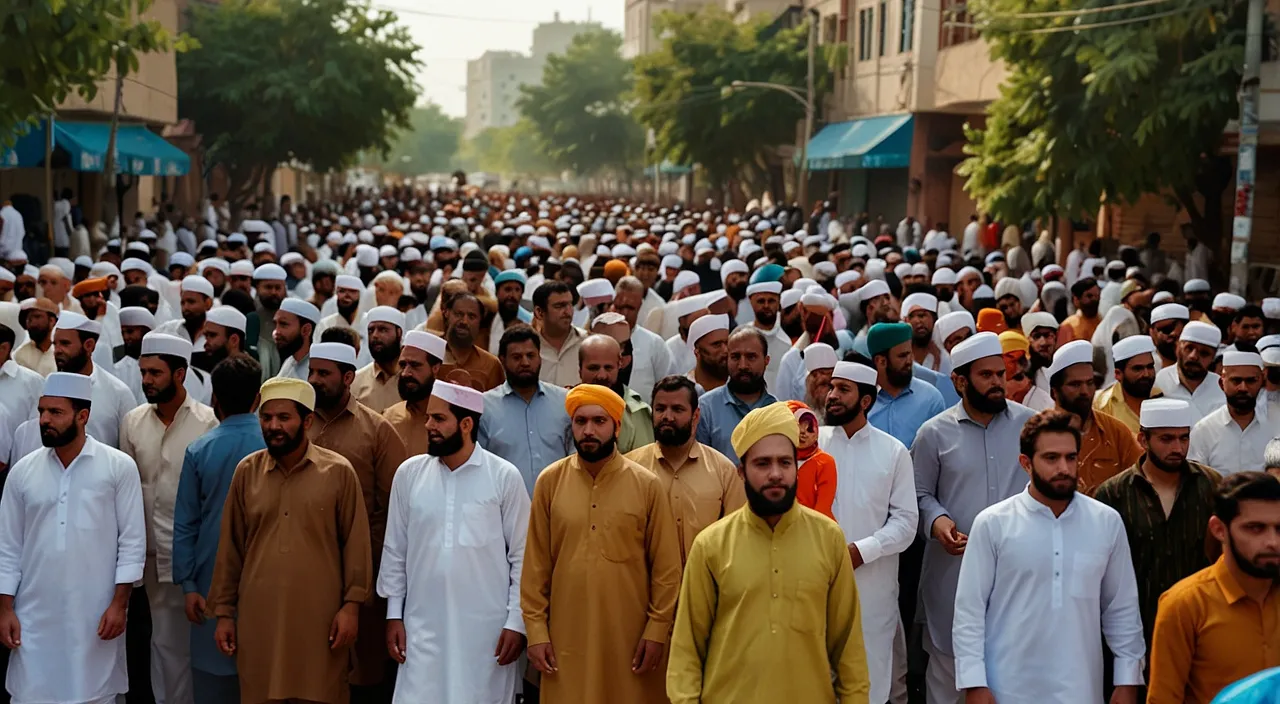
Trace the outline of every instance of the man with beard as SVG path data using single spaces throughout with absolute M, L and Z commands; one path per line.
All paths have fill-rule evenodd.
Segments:
M 138 362 L 146 403 L 125 414 L 120 431 L 120 450 L 134 459 L 141 477 L 148 538 L 147 559 L 143 580 L 150 609 L 152 690 L 167 703 L 193 703 L 193 692 L 190 665 L 190 631 L 185 612 L 185 598 L 182 586 L 175 582 L 173 572 L 173 545 L 175 510 L 184 454 L 191 443 L 219 424 L 212 409 L 188 394 L 184 386 L 192 350 L 190 342 L 175 336 L 152 331 L 143 337 Z
M 653 435 L 656 441 L 627 453 L 627 458 L 646 468 L 657 476 L 670 505 L 679 539 L 682 565 L 687 559 L 695 538 L 699 532 L 745 504 L 743 484 L 731 461 L 718 451 L 697 441 L 694 435 L 700 416 L 695 385 L 685 377 L 673 375 L 659 381 L 653 392 Z
M 377 582 L 378 594 L 388 600 L 386 643 L 392 658 L 400 664 L 395 685 L 396 700 L 453 704 L 477 701 L 513 701 L 520 673 L 516 664 L 526 645 L 518 591 L 528 526 L 530 500 L 518 470 L 509 462 L 476 444 L 478 423 L 484 407 L 483 396 L 472 388 L 442 382 L 434 383 L 427 409 L 428 454 L 408 459 L 397 472 L 391 493 L 385 550 Z M 461 520 L 448 520 L 460 503 Z
M 315 420 L 307 430 L 308 439 L 314 444 L 343 456 L 350 462 L 359 481 L 368 519 L 375 575 L 381 555 L 392 481 L 397 468 L 407 457 L 404 443 L 388 420 L 355 399 L 350 389 L 355 375 L 355 348 L 341 342 L 320 342 L 312 345 L 308 380 L 315 391 Z M 384 640 L 385 602 L 376 601 L 361 607 L 359 634 L 354 645 L 351 679 L 353 701 L 379 701 L 378 691 L 390 666 Z
M 685 376 L 694 381 L 701 394 L 721 387 L 728 381 L 727 343 L 730 327 L 727 315 L 717 315 L 705 314 L 693 320 L 687 334 L 687 343 L 696 360 L 694 369 Z
M 624 454 L 654 442 L 652 413 L 647 403 L 634 391 L 618 380 L 618 374 L 622 358 L 622 350 L 617 340 L 605 334 L 592 334 L 585 339 L 579 348 L 579 374 L 584 383 L 605 386 L 624 399 L 625 406 L 618 435 L 617 446 L 619 452 Z
M 287 298 L 280 305 L 273 318 L 273 341 L 282 361 L 277 377 L 290 377 L 305 381 L 309 376 L 309 358 L 314 334 L 321 315 L 313 305 L 299 299 Z
M 914 359 L 912 353 L 913 327 L 906 323 L 877 323 L 871 326 L 866 339 L 870 357 L 868 366 L 876 370 L 879 389 L 874 406 L 868 412 L 867 421 L 873 426 L 897 439 L 907 448 L 912 444 L 921 425 L 944 410 L 946 406 L 940 391 L 931 384 L 913 375 Z
M 336 279 L 341 270 L 334 260 L 322 260 L 315 263 L 312 268 L 311 280 L 313 292 L 307 300 L 319 310 L 335 295 Z
M 965 266 L 956 274 L 955 301 L 962 308 L 974 315 L 980 308 L 975 307 L 974 299 L 978 289 L 984 285 L 982 272 L 973 266 Z
M 205 332 L 205 364 L 211 369 L 227 358 L 247 353 L 246 339 L 247 318 L 243 313 L 229 306 L 220 306 L 211 310 L 206 317 Z
M 1150 645 L 1160 596 L 1177 582 L 1210 564 L 1205 548 L 1208 520 L 1213 510 L 1215 489 L 1221 478 L 1212 468 L 1187 460 L 1192 412 L 1187 401 L 1155 398 L 1142 404 L 1137 439 L 1144 453 L 1135 465 L 1103 483 L 1096 492 L 1095 498 L 1117 510 L 1125 524 L 1138 585 L 1139 606 L 1144 628 L 1144 641 Z
M 1062 321 L 1058 331 L 1059 345 L 1074 340 L 1090 341 L 1102 320 L 1099 314 L 1100 290 L 1095 279 L 1085 278 L 1075 282 L 1071 287 L 1072 304 L 1076 312 Z
M 1136 435 L 1140 429 L 1140 409 L 1145 400 L 1162 396 L 1161 392 L 1155 388 L 1156 367 L 1155 362 L 1156 349 L 1149 336 L 1134 335 L 1115 342 L 1111 349 L 1114 360 L 1116 383 L 1099 392 L 1092 401 L 1094 410 L 1110 415 L 1125 425 L 1128 430 Z
M 795 289 L 784 289 L 779 298 L 779 325 L 793 346 L 805 332 L 803 320 L 804 314 L 804 307 L 799 304 L 804 293 Z
M 752 318 L 748 323 L 761 331 L 767 337 L 770 361 L 765 373 L 766 383 L 770 389 L 775 388 L 777 376 L 782 359 L 793 343 L 792 339 L 784 331 L 779 322 L 779 305 L 782 283 L 775 281 L 753 283 L 745 289 L 752 312 Z
M 732 435 L 735 428 L 750 411 L 777 402 L 777 398 L 768 392 L 763 375 L 768 362 L 767 345 L 764 334 L 752 327 L 741 327 L 728 336 L 727 351 L 727 363 L 728 379 L 725 385 L 704 394 L 699 400 L 700 417 L 697 429 L 697 440 L 718 450 L 732 461 L 738 462 L 739 458 L 733 450 Z
M 854 348 L 855 337 L 846 330 L 836 330 L 834 324 L 834 312 L 838 304 L 837 300 L 829 295 L 820 293 L 806 293 L 801 296 L 802 317 L 804 333 L 783 356 L 774 390 L 782 400 L 799 400 L 804 395 L 804 351 L 812 342 L 822 342 L 832 347 L 840 358 Z
M 666 306 L 665 315 L 677 320 L 677 332 L 665 340 L 671 362 L 669 370 L 671 374 L 688 374 L 697 366 L 697 358 L 692 345 L 688 339 L 693 324 L 699 319 L 710 314 L 707 304 L 702 297 L 692 297 L 674 301 Z
M 70 295 L 72 288 L 72 281 L 64 270 L 55 264 L 49 263 L 39 268 L 37 282 L 40 288 L 41 295 L 51 300 L 60 310 L 81 313 L 78 302 Z
M 79 374 L 90 377 L 92 382 L 94 412 L 89 419 L 86 432 L 95 439 L 111 448 L 118 448 L 121 421 L 136 405 L 133 393 L 118 378 L 94 364 L 92 357 L 99 335 L 100 325 L 78 314 L 66 312 L 60 316 L 53 332 L 53 350 L 58 371 Z M 38 429 L 33 425 L 24 433 L 20 426 L 14 441 L 14 451 L 21 447 L 30 450 L 36 446 L 32 431 Z
M 1177 366 L 1177 343 L 1185 324 L 1189 321 L 1190 313 L 1186 306 L 1175 303 L 1164 303 L 1153 308 L 1150 318 L 1149 333 L 1158 353 L 1155 360 L 1157 373 L 1164 368 Z
M 963 701 L 963 696 L 956 691 L 956 673 L 951 634 L 956 584 L 972 521 L 981 510 L 1023 490 L 1027 477 L 1016 460 L 1020 431 L 1032 412 L 1020 404 L 1009 404 L 1005 397 L 1005 367 L 998 335 L 986 332 L 973 335 L 950 350 L 953 362 L 952 381 L 963 400 L 923 424 L 911 449 L 922 537 L 927 538 L 920 581 L 920 599 L 926 623 L 924 649 L 930 654 L 925 686 L 930 704 Z M 982 455 L 974 457 L 980 447 Z
M 822 424 L 825 413 L 826 400 L 830 390 L 831 374 L 838 361 L 835 351 L 824 343 L 814 343 L 806 349 L 804 358 L 806 374 L 804 403 L 811 408 Z
M 14 351 L 13 358 L 16 363 L 44 377 L 56 370 L 52 342 L 52 330 L 59 316 L 59 309 L 49 298 L 26 298 L 20 305 L 19 314 L 19 324 L 25 329 L 28 339 Z
M 672 356 L 663 339 L 657 334 L 638 324 L 648 291 L 638 277 L 624 276 L 616 283 L 614 298 L 608 310 L 622 315 L 629 328 L 632 351 L 632 363 L 628 385 L 643 398 L 650 398 L 655 383 L 669 374 L 677 373 L 672 368 Z
M 492 354 L 497 355 L 499 341 L 503 332 L 514 324 L 521 323 L 528 324 L 532 322 L 532 314 L 520 305 L 526 288 L 526 275 L 520 270 L 508 270 L 500 273 L 494 278 L 495 294 L 497 305 L 497 311 L 490 325 L 488 351 Z
M 482 393 L 501 385 L 504 377 L 501 364 L 496 357 L 477 345 L 484 309 L 479 299 L 468 293 L 460 293 L 447 299 L 442 313 L 445 326 L 445 336 L 448 346 L 440 374 L 447 379 L 454 370 L 461 370 L 469 376 L 468 384 Z
M 426 437 L 423 429 L 426 418 L 426 402 L 429 397 L 445 352 L 446 344 L 442 338 L 424 331 L 412 330 L 405 333 L 398 363 L 397 391 L 401 401 L 383 411 L 383 417 L 389 421 L 406 446 L 406 455 L 416 456 L 426 452 Z
M 1008 329 L 1015 330 L 1021 329 L 1021 321 L 1024 311 L 1021 295 L 1020 280 L 1011 276 L 1007 276 L 996 283 L 995 293 L 996 301 L 996 307 L 1002 314 Z
M 1219 375 L 1209 370 L 1215 359 L 1221 339 L 1221 331 L 1210 323 L 1193 321 L 1185 324 L 1178 338 L 1176 365 L 1163 368 L 1157 373 L 1155 384 L 1167 398 L 1183 399 L 1189 402 L 1196 413 L 1197 421 L 1222 407 L 1227 402 L 1221 387 Z
M 889 702 L 895 678 L 895 659 L 900 661 L 904 677 L 906 652 L 899 615 L 899 555 L 911 546 L 919 520 L 911 457 L 903 443 L 871 422 L 869 413 L 885 398 L 883 390 L 877 398 L 876 383 L 886 374 L 861 363 L 839 362 L 834 369 L 826 405 L 826 424 L 819 433 L 820 447 L 835 459 L 837 474 L 834 517 L 843 531 L 858 586 L 863 640 L 867 651 L 871 702 Z M 910 371 L 909 326 L 898 322 L 903 327 L 900 348 Z M 884 334 L 877 323 L 867 337 L 874 344 Z
M 746 263 L 739 259 L 732 259 L 722 265 L 719 272 L 722 286 L 733 306 L 735 326 L 749 324 L 754 318 L 754 310 L 747 291 L 749 280 L 749 269 Z
M 8 663 L 7 689 L 16 701 L 112 702 L 129 689 L 124 637 L 132 584 L 142 578 L 146 552 L 143 500 L 138 471 L 131 458 L 86 434 L 96 384 L 84 375 L 54 372 L 46 379 L 38 405 L 40 449 L 25 456 L 8 470 L 0 511 L 0 642 L 13 652 Z
M 184 338 L 192 344 L 194 349 L 203 350 L 205 346 L 203 331 L 207 313 L 214 305 L 215 290 L 207 278 L 197 276 L 188 276 L 183 279 L 180 288 L 181 319 L 161 323 L 155 331 Z
M 1222 545 L 1222 554 L 1215 563 L 1178 582 L 1162 596 L 1153 637 L 1149 697 L 1150 704 L 1208 703 L 1227 685 L 1276 665 L 1275 653 L 1280 647 L 1280 632 L 1274 627 L 1280 577 L 1280 479 L 1260 472 L 1242 472 L 1225 478 L 1218 489 L 1214 510 L 1208 524 L 1212 537 Z
M 1059 323 L 1050 312 L 1032 312 L 1024 315 L 1021 322 L 1021 329 L 1028 341 L 1028 357 L 1030 364 L 1029 371 L 1035 385 L 1047 393 L 1049 385 L 1047 370 L 1051 364 L 1058 345 L 1058 335 Z
M 856 336 L 858 340 L 865 340 L 869 328 L 877 323 L 890 322 L 897 322 L 897 314 L 894 309 L 892 297 L 889 287 L 883 280 L 873 279 L 857 290 L 859 310 L 865 323 Z
M 274 318 L 276 312 L 287 295 L 287 274 L 281 266 L 271 263 L 258 266 L 254 271 L 253 282 L 256 294 L 255 311 L 257 318 L 258 333 L 256 340 L 245 340 L 241 347 L 241 351 L 251 354 L 255 354 L 268 378 L 279 372 L 281 357 L 273 340 Z
M 566 394 L 566 411 L 570 417 L 576 453 L 543 469 L 535 484 L 521 582 L 521 605 L 528 636 L 528 662 L 541 673 L 540 692 L 543 704 L 610 701 L 619 704 L 645 704 L 666 701 L 664 654 L 674 616 L 681 570 L 679 541 L 665 491 L 655 474 L 616 452 L 616 439 L 625 405 L 621 397 L 606 387 L 581 383 Z
M 128 306 L 120 310 L 121 328 L 123 343 L 113 351 L 113 366 L 115 375 L 130 388 L 138 405 L 143 405 L 147 403 L 142 386 L 142 379 L 139 363 L 143 337 L 154 330 L 156 326 L 154 315 L 144 307 Z
M 1212 467 L 1224 475 L 1244 471 L 1261 471 L 1265 469 L 1264 455 L 1266 444 L 1280 433 L 1280 419 L 1268 414 L 1266 408 L 1257 408 L 1263 384 L 1263 361 L 1257 353 L 1228 350 L 1223 355 L 1222 371 L 1219 381 L 1227 403 L 1193 424 L 1188 458 Z
M 397 385 L 402 336 L 405 324 L 405 315 L 396 309 L 385 306 L 379 306 L 370 310 L 366 317 L 368 349 L 373 361 L 358 371 L 351 386 L 352 395 L 361 403 L 380 414 L 400 400 Z
M 485 408 L 479 424 L 479 444 L 513 463 L 522 475 L 528 493 L 531 497 L 537 477 L 546 467 L 570 454 L 572 443 L 569 419 L 564 407 L 567 390 L 539 379 L 541 338 L 528 325 L 515 325 L 504 332 L 499 345 L 499 355 L 506 378 L 504 383 L 484 394 Z
M 1234 311 L 1227 329 L 1227 337 L 1232 340 L 1231 348 L 1241 351 L 1258 352 L 1257 345 L 1264 332 L 1264 323 L 1266 319 L 1260 306 L 1253 304 L 1247 304 Z
M 336 295 L 334 299 L 336 312 L 321 318 L 316 328 L 316 338 L 331 327 L 341 327 L 355 331 L 364 344 L 364 331 L 359 330 L 356 325 L 360 312 L 360 303 L 364 290 L 364 286 L 359 277 L 348 275 L 338 275 L 336 285 Z
M 930 370 L 949 376 L 951 365 L 949 357 L 934 338 L 934 331 L 938 316 L 938 299 L 931 294 L 919 292 L 904 297 L 901 307 L 901 318 L 911 326 L 911 352 L 914 361 Z
M 749 508 L 737 511 L 703 531 L 692 544 L 681 590 L 668 672 L 667 694 L 672 704 L 783 701 L 868 703 L 867 653 L 858 624 L 862 614 L 845 537 L 830 519 L 796 502 L 798 425 L 787 405 L 779 403 L 750 412 L 734 434 L 734 444 L 743 459 L 738 468 Z M 790 626 L 776 625 L 779 594 L 787 594 Z M 779 653 L 806 653 L 805 657 L 775 657 Z
M 228 285 L 226 290 L 237 290 L 247 294 L 251 293 L 253 276 L 255 267 L 252 261 L 248 260 L 239 260 L 231 263 L 227 279 Z
M 1110 704 L 1137 704 L 1143 677 L 1144 644 L 1135 576 L 1123 522 L 1115 509 L 1076 492 L 1080 436 L 1071 414 L 1051 409 L 1032 416 L 1021 432 L 1019 461 L 1032 480 L 1025 490 L 980 512 L 974 520 L 955 595 L 954 647 L 956 672 L 955 687 L 963 691 L 967 703 L 1036 702 L 1063 704 L 1101 700 L 1110 682 L 1104 682 L 1105 657 L 1113 658 L 1113 688 Z
M 1235 339 L 1231 336 L 1232 328 L 1232 322 L 1236 313 L 1248 303 L 1242 296 L 1226 292 L 1222 292 L 1215 295 L 1212 301 L 1209 318 L 1206 322 L 1212 323 L 1225 332 L 1225 344 L 1233 344 Z
M 1091 497 L 1098 485 L 1134 464 L 1142 453 L 1132 432 L 1114 416 L 1094 409 L 1093 405 L 1096 389 L 1093 365 L 1093 348 L 1090 342 L 1076 339 L 1059 348 L 1049 369 L 1051 394 L 1057 407 L 1075 416 L 1074 427 L 1080 432 L 1080 457 L 1078 461 L 1078 477 L 1079 491 Z
M 408 266 L 406 277 L 409 287 L 409 294 L 413 299 L 415 304 L 406 315 L 406 329 L 417 329 L 427 321 L 429 308 L 433 301 L 429 295 L 431 275 L 433 270 L 430 265 L 422 261 L 416 261 Z
M 301 700 L 334 704 L 348 701 L 347 673 L 358 628 L 359 607 L 370 599 L 373 579 L 369 529 L 359 478 L 346 458 L 307 440 L 314 421 L 315 389 L 302 380 L 276 377 L 261 384 L 258 417 L 266 449 L 249 455 L 238 466 L 229 487 L 206 612 L 216 617 L 215 643 L 224 656 L 236 656 L 242 702 Z

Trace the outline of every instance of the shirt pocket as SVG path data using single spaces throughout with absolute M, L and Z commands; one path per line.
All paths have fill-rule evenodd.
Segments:
M 1069 589 L 1071 596 L 1077 598 L 1095 600 L 1099 598 L 1102 581 L 1108 559 L 1107 555 L 1095 553 L 1076 553 L 1073 558 Z
M 459 545 L 463 547 L 481 547 L 487 545 L 502 536 L 502 523 L 501 516 L 498 506 L 494 503 L 470 503 L 462 505 L 462 523 L 458 541 Z
M 78 501 L 73 506 L 71 520 L 73 526 L 79 529 L 97 531 L 110 529 L 114 531 L 116 527 L 114 517 L 114 494 L 102 488 L 95 487 L 80 490 Z
M 825 625 L 826 605 L 827 600 L 826 585 L 810 581 L 798 580 L 795 585 L 791 608 L 791 625 L 795 630 L 805 633 L 818 633 L 822 631 Z
M 610 562 L 626 563 L 642 559 L 644 554 L 644 535 L 642 517 L 622 511 L 615 511 L 607 515 L 601 542 L 601 555 Z

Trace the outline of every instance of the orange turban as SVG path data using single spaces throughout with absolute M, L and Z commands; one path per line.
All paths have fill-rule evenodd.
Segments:
M 104 277 L 96 278 L 86 279 L 75 285 L 72 289 L 72 297 L 78 298 L 95 293 L 105 293 L 108 289 L 108 280 Z
M 607 387 L 593 384 L 579 384 L 568 391 L 565 404 L 567 412 L 571 418 L 580 407 L 591 405 L 597 405 L 603 408 L 619 427 L 625 406 L 623 399 L 616 393 Z
M 628 266 L 624 261 L 616 259 L 611 259 L 605 263 L 603 268 L 604 277 L 614 284 L 623 277 L 629 275 L 630 271 Z
M 998 335 L 1008 329 L 1003 313 L 999 310 L 994 308 L 987 308 L 980 310 L 977 319 L 976 324 L 978 332 L 992 332 Z

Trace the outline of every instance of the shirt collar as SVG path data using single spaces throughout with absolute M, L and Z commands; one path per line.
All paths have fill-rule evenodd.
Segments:
M 1247 597 L 1244 591 L 1230 571 L 1225 562 L 1225 556 L 1220 556 L 1211 568 L 1212 574 L 1228 604 L 1233 604 Z
M 302 470 L 309 464 L 317 464 L 316 459 L 318 452 L 318 447 L 314 442 L 308 441 L 308 447 L 301 461 L 293 468 L 292 472 L 297 472 Z M 268 457 L 272 460 L 267 468 L 267 471 L 277 471 L 286 472 L 278 459 L 268 453 Z
M 771 394 L 766 390 L 754 404 L 748 404 L 740 399 L 730 391 L 727 383 L 721 387 L 724 391 L 726 405 L 734 406 L 742 409 L 753 410 L 769 404 L 775 401 Z
M 995 425 L 998 419 L 1008 418 L 1010 413 L 1008 404 L 1005 409 L 999 413 L 993 414 L 991 422 L 985 426 L 973 419 L 967 410 L 962 400 L 961 402 L 954 405 L 955 413 L 959 422 L 967 422 L 982 428 L 987 429 Z
M 634 413 L 648 406 L 640 395 L 628 386 L 623 386 L 623 397 L 627 410 Z
M 11 357 L 2 365 L 0 365 L 0 376 L 15 377 L 17 376 L 17 364 Z
M 771 528 L 767 522 L 753 511 L 749 505 L 740 508 L 749 524 L 757 530 L 769 535 L 781 535 L 799 520 L 799 515 L 803 510 L 798 501 L 793 503 L 791 508 L 783 515 L 776 525 Z
M 508 380 L 499 387 L 500 394 L 504 397 L 514 394 L 518 396 L 518 394 Z M 545 394 L 544 382 L 539 379 L 533 397 L 544 396 Z
M 219 426 L 224 427 L 232 426 L 237 427 L 241 426 L 260 425 L 257 416 L 253 413 L 240 413 L 225 418 L 220 421 Z
M 1079 500 L 1079 493 L 1069 502 L 1066 508 L 1061 515 L 1055 516 L 1050 508 L 1033 497 L 1030 492 L 1030 482 L 1022 492 L 1017 495 L 1017 499 L 1023 506 L 1029 510 L 1040 513 L 1046 517 L 1055 520 L 1061 520 L 1067 518 L 1073 511 Z

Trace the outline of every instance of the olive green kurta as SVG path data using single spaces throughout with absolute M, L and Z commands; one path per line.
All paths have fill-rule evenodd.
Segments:
M 348 699 L 349 649 L 330 650 L 329 635 L 333 619 L 344 603 L 364 603 L 372 592 L 373 576 L 368 524 L 358 478 L 348 461 L 332 452 L 310 443 L 302 462 L 292 470 L 284 470 L 265 449 L 247 456 L 237 467 L 228 492 L 213 580 L 207 603 L 209 615 L 237 618 L 237 663 L 242 700 L 247 703 L 294 698 L 332 704 L 344 704 Z
M 591 702 L 618 704 L 666 703 L 664 667 L 639 677 L 631 672 L 632 659 L 641 638 L 666 644 L 670 633 L 680 581 L 680 546 L 666 494 L 652 472 L 615 453 L 595 479 L 582 467 L 576 453 L 545 468 L 535 483 L 521 582 L 521 604 L 530 646 L 551 642 L 558 665 L 558 673 L 540 678 L 543 704 L 581 704 Z

